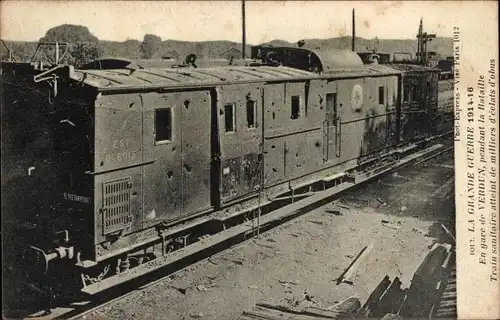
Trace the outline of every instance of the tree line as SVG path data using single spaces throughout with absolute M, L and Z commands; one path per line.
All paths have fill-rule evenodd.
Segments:
M 46 33 L 45 36 L 39 39 L 39 43 L 46 42 L 68 43 L 67 53 L 60 62 L 79 66 L 102 57 L 108 51 L 113 51 L 113 42 L 107 42 L 101 41 L 89 31 L 88 27 L 66 24 L 49 29 Z M 35 53 L 37 43 L 8 41 L 6 44 L 7 48 L 2 45 L 1 51 L 2 59 L 9 59 L 9 49 L 11 52 L 11 57 L 17 61 L 26 61 L 32 58 Z M 156 51 L 160 49 L 162 41 L 160 37 L 152 34 L 146 34 L 139 46 L 138 58 L 149 59 L 153 56 Z M 55 61 L 55 46 L 42 45 L 37 53 L 35 60 L 39 60 L 54 63 Z M 60 54 L 65 50 L 64 45 L 60 45 Z

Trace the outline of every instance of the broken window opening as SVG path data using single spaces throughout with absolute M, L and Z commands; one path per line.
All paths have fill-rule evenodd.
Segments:
M 234 104 L 227 104 L 224 106 L 225 126 L 225 132 L 227 133 L 231 132 L 235 132 L 235 119 Z
M 337 117 L 337 93 L 327 93 L 326 96 L 326 113 L 328 117 L 333 117 L 333 119 L 334 121 Z
M 163 142 L 167 142 L 172 141 L 172 108 L 164 108 L 160 109 L 155 109 L 155 143 Z
M 300 96 L 292 96 L 291 99 L 291 119 L 298 119 L 300 116 Z
M 256 120 L 257 116 L 256 112 L 257 110 L 256 105 L 256 101 L 250 100 L 246 102 L 247 122 L 247 126 L 249 129 L 252 128 L 256 128 Z
M 380 105 L 385 105 L 385 87 L 381 86 L 380 85 L 378 92 L 378 100 Z

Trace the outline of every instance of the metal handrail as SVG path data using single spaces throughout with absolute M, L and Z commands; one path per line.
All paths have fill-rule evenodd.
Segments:
M 7 50 L 9 55 L 9 61 L 16 61 L 16 60 L 12 55 L 12 50 L 10 50 L 10 49 L 7 45 L 4 40 L 1 40 L 1 41 Z
M 65 42 L 60 42 L 57 41 L 53 42 L 39 42 L 35 51 L 35 52 L 29 61 L 31 63 L 41 49 L 39 48 L 43 45 L 55 45 L 56 49 L 55 51 L 56 57 L 56 59 L 55 64 L 59 64 L 59 60 L 60 61 L 64 58 L 67 53 L 69 49 L 69 44 Z M 61 56 L 59 56 L 59 46 L 63 46 L 66 48 Z

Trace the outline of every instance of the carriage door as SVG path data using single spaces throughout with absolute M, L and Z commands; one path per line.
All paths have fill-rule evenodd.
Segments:
M 144 161 L 143 178 L 144 189 L 143 212 L 145 225 L 154 224 L 156 220 L 170 220 L 210 207 L 210 107 L 211 103 L 209 91 L 194 91 L 192 92 L 152 93 L 141 95 L 144 107 L 143 146 Z
M 143 228 L 155 224 L 159 220 L 172 220 L 180 217 L 182 179 L 181 170 L 181 114 L 182 110 L 170 93 L 147 93 L 141 95 L 143 107 L 143 160 L 144 164 L 143 171 Z
M 254 84 L 247 84 L 243 85 L 226 85 L 219 88 L 218 105 L 218 124 L 220 147 L 220 203 L 225 204 L 241 197 L 249 196 L 259 191 L 262 185 L 262 131 L 261 90 L 259 86 Z
M 337 159 L 340 155 L 340 133 L 341 135 L 340 126 L 340 119 L 337 111 L 337 98 L 336 85 L 335 88 L 330 87 L 330 91 L 326 93 L 326 109 L 324 125 L 324 132 L 325 136 L 324 151 L 325 157 L 324 157 L 327 162 Z
M 364 79 L 342 79 L 337 85 L 337 130 L 337 136 L 338 140 L 336 144 L 337 148 L 336 153 L 336 162 L 341 163 L 358 158 L 362 152 L 362 143 L 365 130 L 365 117 L 363 107 L 364 104 L 369 102 L 369 97 L 364 89 L 366 87 Z
M 190 92 L 176 93 L 177 104 L 182 108 L 181 117 L 182 124 L 181 129 L 181 161 L 182 167 L 181 214 L 186 215 L 209 208 L 211 205 L 211 186 L 210 182 L 211 158 L 211 96 L 209 91 L 194 91 Z

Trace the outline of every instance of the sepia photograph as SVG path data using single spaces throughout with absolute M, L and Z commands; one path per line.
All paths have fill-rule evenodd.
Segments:
M 232 319 L 236 320 L 407 319 L 494 319 L 500 317 L 498 273 L 498 162 L 497 64 L 498 54 L 498 2 L 489 1 L 10 1 L 1 1 L 0 53 L 1 127 L 2 319 Z

